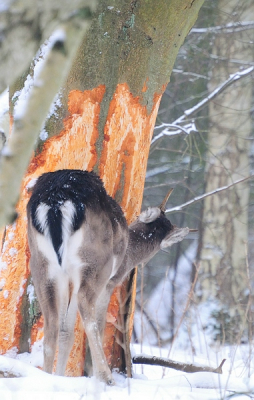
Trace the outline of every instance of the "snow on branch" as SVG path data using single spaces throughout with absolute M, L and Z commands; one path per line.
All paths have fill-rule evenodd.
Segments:
M 163 137 L 164 136 L 175 136 L 183 133 L 187 135 L 188 135 L 192 132 L 197 132 L 197 130 L 194 121 L 193 120 L 192 122 L 182 126 L 175 124 L 170 124 L 164 123 L 160 125 L 155 127 L 155 129 L 164 128 L 163 131 L 159 133 L 156 137 L 152 139 L 151 144 L 151 145 L 159 139 Z
M 209 366 L 204 366 L 192 364 L 177 362 L 173 360 L 161 357 L 158 357 L 146 355 L 137 355 L 132 358 L 133 364 L 140 364 L 153 365 L 165 367 L 174 369 L 189 373 L 202 372 L 211 372 L 219 374 L 222 374 L 222 367 L 226 360 L 227 359 L 223 359 L 219 366 L 217 368 L 213 368 Z
M 45 59 L 41 64 L 39 71 L 25 98 L 23 103 L 14 114 L 14 118 L 13 131 L 3 149 L 1 154 L 0 163 L 0 227 L 14 221 L 16 215 L 15 210 L 15 206 L 19 195 L 21 182 L 33 151 L 34 144 L 44 123 L 55 96 L 58 92 L 66 79 L 78 48 L 84 36 L 90 25 L 90 18 L 84 17 L 77 15 L 72 18 L 55 31 L 50 41 Z M 90 1 L 94 4 L 94 0 Z
M 47 0 L 41 0 L 38 4 L 33 0 L 18 1 L 6 0 L 1 0 L 0 6 L 0 93 L 13 83 L 28 67 L 40 46 L 57 28 L 61 24 L 66 23 L 76 15 L 83 12 L 85 7 L 89 7 L 94 11 L 97 4 L 97 0 L 75 0 L 71 1 Z
M 195 28 L 191 29 L 190 33 L 194 34 L 211 33 L 230 33 L 237 32 L 249 29 L 253 29 L 254 27 L 254 21 L 243 21 L 241 22 L 229 23 L 225 25 L 212 27 L 204 28 Z
M 230 75 L 228 79 L 220 85 L 211 93 L 204 99 L 195 106 L 190 109 L 186 110 L 183 115 L 174 122 L 174 124 L 176 124 L 180 123 L 186 119 L 186 118 L 191 116 L 205 107 L 207 104 L 221 93 L 229 86 L 240 79 L 247 76 L 253 72 L 254 70 L 254 66 L 253 66 L 246 69 L 238 71 L 235 73 Z
M 254 178 L 254 174 L 236 181 L 226 186 L 220 187 L 212 191 L 206 193 L 202 195 L 198 196 L 187 202 L 175 207 L 167 209 L 167 210 L 164 212 L 168 214 L 177 211 L 181 211 L 186 207 L 204 199 L 208 197 L 223 191 L 227 190 L 232 187 L 240 183 L 250 179 Z
M 205 98 L 193 107 L 185 111 L 183 115 L 178 118 L 171 124 L 163 124 L 154 128 L 157 129 L 165 126 L 165 129 L 152 139 L 151 146 L 151 150 L 155 149 L 154 148 L 154 143 L 156 142 L 164 136 L 172 136 L 177 135 L 183 133 L 189 133 L 192 131 L 197 132 L 194 121 L 188 124 L 181 126 L 178 124 L 183 124 L 186 119 L 188 119 L 205 107 L 208 103 L 214 99 L 228 87 L 240 79 L 245 77 L 251 74 L 254 70 L 254 66 L 253 66 L 246 69 L 238 71 L 230 75 L 228 79 L 221 84 L 212 92 Z M 170 131 L 173 127 L 174 131 Z

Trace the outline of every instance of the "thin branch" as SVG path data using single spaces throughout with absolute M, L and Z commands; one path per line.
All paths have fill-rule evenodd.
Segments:
M 188 135 L 192 132 L 198 132 L 195 125 L 194 120 L 193 122 L 186 124 L 183 126 L 181 126 L 177 124 L 170 124 L 164 123 L 160 125 L 155 127 L 154 129 L 159 129 L 164 127 L 165 129 L 152 139 L 151 144 L 152 145 L 164 136 L 174 136 L 185 133 L 184 134 Z M 172 132 L 172 129 L 176 129 L 174 130 Z M 171 128 L 170 132 L 169 128 Z
M 177 130 L 177 132 L 172 132 L 172 135 L 177 134 L 179 134 L 179 130 L 188 135 L 190 133 L 190 129 L 193 127 L 192 124 L 189 124 L 185 126 L 181 126 L 173 124 L 163 123 L 162 124 L 155 127 L 155 129 L 166 128 L 171 128 Z
M 212 191 L 206 193 L 202 195 L 198 196 L 191 200 L 179 206 L 174 207 L 166 210 L 166 211 L 164 212 L 168 214 L 176 211 L 180 211 L 182 210 L 186 207 L 197 202 L 202 200 L 210 196 L 218 193 L 228 189 L 240 183 L 250 179 L 253 178 L 254 178 L 254 174 L 247 177 L 241 179 L 232 183 L 229 185 L 218 188 Z
M 188 117 L 192 116 L 199 111 L 204 108 L 207 104 L 221 93 L 228 87 L 240 79 L 249 75 L 250 74 L 254 71 L 254 67 L 250 67 L 242 71 L 238 71 L 230 76 L 227 80 L 220 85 L 211 93 L 204 99 L 195 106 L 193 108 L 186 110 L 182 116 L 176 120 L 173 124 L 177 124 L 182 122 L 183 121 Z
M 183 363 L 174 361 L 170 359 L 165 358 L 146 355 L 137 355 L 132 358 L 133 364 L 140 364 L 153 365 L 165 367 L 174 369 L 189 373 L 202 372 L 210 372 L 220 374 L 222 374 L 222 367 L 226 360 L 227 359 L 223 359 L 219 366 L 217 368 L 213 368 L 209 366 L 203 366 L 192 364 Z
M 178 125 L 183 123 L 187 119 L 188 119 L 201 110 L 211 101 L 213 100 L 228 87 L 240 79 L 245 77 L 251 74 L 254 70 L 254 65 L 242 71 L 238 71 L 230 76 L 228 79 L 221 84 L 211 93 L 205 98 L 193 107 L 185 111 L 183 115 L 178 118 L 171 124 L 164 124 L 159 127 L 168 127 L 161 132 L 161 133 L 154 137 L 151 143 L 151 150 L 155 149 L 154 143 L 161 139 L 165 135 L 172 135 L 181 134 L 184 130 L 188 130 L 190 133 L 190 128 L 186 124 L 184 129 Z M 178 131 L 169 132 L 167 128 L 171 128 L 178 129 Z M 192 123 L 191 131 L 198 131 L 194 127 L 196 126 Z
M 2 371 L 0 368 L 0 378 L 18 378 L 23 376 L 18 372 Z M 25 374 L 24 376 L 26 376 Z
M 204 28 L 195 28 L 191 29 L 190 33 L 193 34 L 212 33 L 228 33 L 237 32 L 249 29 L 253 29 L 254 27 L 254 21 L 244 21 L 240 22 L 230 23 L 225 25 L 212 27 Z
M 195 78 L 200 79 L 200 78 L 202 79 L 209 80 L 209 77 L 204 75 L 199 74 L 188 71 L 183 71 L 182 69 L 178 69 L 174 68 L 172 71 L 172 72 L 182 74 L 180 75 L 191 76 Z
M 60 28 L 56 30 L 48 50 L 49 50 L 47 57 L 26 101 L 25 106 L 19 110 L 15 116 L 13 131 L 7 143 L 3 149 L 0 162 L 0 227 L 11 222 L 15 219 L 15 206 L 19 195 L 21 182 L 33 151 L 34 144 L 42 127 L 55 96 L 58 92 L 66 79 L 80 43 L 89 27 L 91 18 L 86 16 L 79 16 L 75 16 Z M 90 1 L 94 4 L 94 0 Z

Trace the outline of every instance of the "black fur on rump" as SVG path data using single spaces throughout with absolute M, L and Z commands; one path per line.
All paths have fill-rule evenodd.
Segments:
M 107 194 L 102 181 L 95 173 L 86 171 L 69 169 L 57 170 L 59 171 L 45 173 L 39 177 L 33 189 L 33 192 L 27 206 L 27 213 L 31 215 L 33 225 L 38 232 L 43 234 L 41 225 L 36 217 L 36 213 L 38 206 L 42 203 L 50 207 L 47 216 L 47 223 L 53 246 L 57 254 L 60 265 L 61 263 L 61 258 L 59 254 L 59 249 L 62 243 L 62 213 L 60 208 L 67 200 L 71 201 L 75 209 L 75 211 L 72 222 L 72 232 L 78 230 L 85 219 L 86 207 L 95 212 L 105 211 L 110 219 L 114 231 L 118 222 L 123 226 L 127 225 L 121 207 Z

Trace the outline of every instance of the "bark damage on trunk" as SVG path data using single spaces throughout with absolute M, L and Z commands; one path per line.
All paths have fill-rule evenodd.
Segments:
M 149 148 L 160 100 L 169 78 L 179 48 L 195 20 L 199 9 L 203 1 L 171 1 L 169 5 L 163 0 L 142 2 L 118 0 L 114 7 L 108 7 L 105 1 L 100 1 L 100 5 L 92 26 L 81 47 L 61 97 L 62 105 L 57 114 L 47 122 L 46 127 L 50 137 L 46 142 L 40 142 L 23 180 L 20 199 L 17 206 L 18 218 L 14 224 L 6 227 L 2 235 L 2 253 L 0 267 L 0 348 L 1 355 L 15 346 L 19 351 L 28 351 L 33 343 L 43 336 L 43 320 L 34 308 L 31 285 L 28 281 L 29 277 L 29 253 L 26 235 L 26 205 L 30 194 L 27 188 L 30 182 L 44 172 L 67 168 L 95 170 L 101 177 L 109 194 L 117 200 L 124 210 L 128 223 L 131 223 L 140 212 Z M 110 367 L 117 367 L 122 371 L 125 367 L 121 347 L 117 343 L 117 328 L 122 317 L 128 320 L 128 334 L 124 336 L 129 338 L 131 334 L 134 308 L 134 293 L 128 302 L 129 308 L 127 317 L 120 315 L 119 297 L 124 298 L 128 297 L 129 282 L 121 290 L 116 289 L 112 297 L 108 310 L 104 344 L 104 348 Z M 79 376 L 83 374 L 86 342 L 81 322 L 78 317 L 75 329 L 75 340 L 66 371 L 68 376 Z M 23 319 L 25 315 L 30 315 L 28 323 L 31 329 L 24 329 Z

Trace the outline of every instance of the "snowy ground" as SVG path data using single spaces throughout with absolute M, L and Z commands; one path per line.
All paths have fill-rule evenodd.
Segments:
M 104 400 L 129 399 L 164 400 L 214 400 L 235 398 L 239 400 L 248 399 L 254 399 L 254 369 L 249 360 L 250 350 L 248 346 L 239 346 L 235 348 L 224 348 L 219 351 L 210 350 L 210 357 L 194 357 L 174 348 L 170 357 L 177 361 L 194 362 L 198 364 L 216 367 L 223 358 L 227 358 L 222 375 L 206 372 L 186 373 L 154 366 L 143 366 L 143 373 L 141 365 L 134 365 L 134 377 L 130 380 L 119 374 L 114 373 L 116 386 L 108 387 L 94 378 L 81 378 L 60 377 L 47 374 L 33 366 L 42 364 L 42 343 L 37 343 L 31 354 L 15 355 L 15 352 L 6 356 L 0 356 L 0 370 L 22 375 L 24 377 L 14 378 L 0 378 L 0 400 L 32 400 L 48 399 L 75 400 L 86 399 L 90 400 L 99 399 Z M 153 347 L 143 346 L 142 353 L 166 357 L 168 356 L 168 350 Z M 140 345 L 134 345 L 131 350 L 135 354 L 140 353 Z
M 137 365 L 133 366 L 134 375 L 132 379 L 128 379 L 114 371 L 115 387 L 109 387 L 93 378 L 81 378 L 60 377 L 47 374 L 35 367 L 41 367 L 43 363 L 42 342 L 35 343 L 31 354 L 26 353 L 18 355 L 13 351 L 4 356 L 0 356 L 0 370 L 10 374 L 23 376 L 16 378 L 0 378 L 0 400 L 66 400 L 94 399 L 109 400 L 123 400 L 127 399 L 136 400 L 195 400 L 254 399 L 254 363 L 252 362 L 254 349 L 251 344 L 241 344 L 234 346 L 216 346 L 212 340 L 208 329 L 212 304 L 208 304 L 201 307 L 194 307 L 184 320 L 176 320 L 180 325 L 176 339 L 173 345 L 168 344 L 163 348 L 159 348 L 154 345 L 157 341 L 156 335 L 150 333 L 151 328 L 136 310 L 135 319 L 135 329 L 138 337 L 143 337 L 143 345 L 136 344 L 131 346 L 132 354 L 144 354 L 169 358 L 178 362 L 193 363 L 208 366 L 215 368 L 226 358 L 222 375 L 208 372 L 187 373 L 157 366 L 145 366 Z M 171 296 L 170 284 L 167 280 L 161 282 L 151 295 L 146 308 L 155 323 L 162 327 L 166 327 L 170 305 L 169 300 Z M 177 301 L 177 315 L 182 316 L 188 298 L 190 266 L 190 260 L 195 249 L 192 245 L 179 264 L 178 278 L 175 283 L 178 288 Z M 166 330 L 160 329 L 160 338 L 167 339 Z

